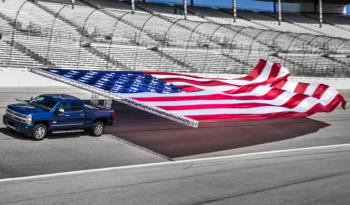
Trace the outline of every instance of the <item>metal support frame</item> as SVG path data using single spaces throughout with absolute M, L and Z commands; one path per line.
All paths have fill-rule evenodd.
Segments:
M 150 16 L 149 16 L 144 22 L 141 28 L 139 33 L 138 38 L 139 44 L 138 42 L 137 49 L 135 55 L 134 61 L 134 65 L 133 69 L 136 70 L 136 66 L 138 57 L 139 48 L 142 43 L 142 40 L 141 40 L 143 32 L 144 32 L 144 29 L 147 24 L 151 19 L 155 17 L 159 17 L 161 15 L 155 14 Z M 137 36 L 136 39 L 137 41 Z
M 132 12 L 127 12 L 125 13 L 118 18 L 113 27 L 112 32 L 112 36 L 109 44 L 108 51 L 108 60 L 106 62 L 106 69 L 108 69 L 108 65 L 111 58 L 110 56 L 111 52 L 112 42 L 113 44 L 114 34 L 116 29 L 119 23 L 123 18 L 125 16 L 131 13 Z
M 90 17 L 97 11 L 103 10 L 106 8 L 98 8 L 90 12 L 84 20 L 83 28 L 82 28 L 80 40 L 79 45 L 78 53 L 78 57 L 77 61 L 76 68 L 79 69 L 80 63 L 80 58 L 82 46 L 82 43 L 84 35 L 90 36 L 89 35 L 87 29 L 86 30 L 87 23 Z M 85 33 L 86 31 L 86 35 Z
M 322 0 L 319 0 L 319 27 L 322 28 L 323 20 L 323 9 Z
M 96 105 L 94 106 L 98 105 L 99 101 L 99 95 L 96 93 L 92 92 L 91 95 L 90 103 L 93 105 Z
M 17 29 L 17 25 L 18 21 L 17 20 L 20 13 L 20 12 L 24 6 L 25 4 L 29 2 L 29 0 L 26 0 L 26 1 L 22 3 L 16 13 L 16 15 L 13 27 L 14 27 L 12 31 L 11 39 L 11 43 L 9 55 L 8 60 L 8 65 L 7 65 L 9 68 L 11 60 L 12 56 L 13 48 L 14 43 L 15 33 Z
M 187 20 L 187 0 L 184 0 L 183 2 L 184 6 L 183 4 L 184 8 L 184 19 Z
M 198 22 L 196 26 L 194 26 L 190 32 L 191 32 L 187 39 L 186 50 L 185 55 L 183 59 L 183 62 L 186 62 L 187 61 L 188 51 L 190 46 L 189 43 L 190 45 L 190 40 L 192 40 L 192 37 L 195 32 L 199 26 L 203 25 L 204 24 L 208 24 L 208 22 L 201 21 L 203 22 Z M 197 71 L 192 71 L 195 72 Z
M 233 0 L 233 22 L 236 23 L 237 13 L 236 0 Z
M 135 12 L 135 0 L 131 0 L 131 11 L 133 15 Z
M 51 42 L 53 30 L 54 25 L 57 18 L 60 14 L 61 11 L 67 6 L 68 6 L 68 4 L 64 4 L 66 5 L 63 5 L 55 15 L 51 25 L 49 39 L 47 51 L 47 54 L 46 57 L 48 61 L 50 56 L 49 55 L 51 44 Z M 72 0 L 72 5 L 74 4 L 74 0 Z
M 206 68 L 207 62 L 207 60 L 209 52 L 210 46 L 210 42 L 214 41 L 213 40 L 213 38 L 217 31 L 226 26 L 228 25 L 223 24 L 219 26 L 211 33 L 211 34 L 208 40 L 208 45 L 205 56 L 204 60 L 204 64 L 202 70 L 204 73 Z
M 152 106 L 143 103 L 117 94 L 109 92 L 105 90 L 95 87 L 82 83 L 44 70 L 40 68 L 30 68 L 29 71 L 42 76 L 64 83 L 84 90 L 89 91 L 98 95 L 103 96 L 112 100 L 114 100 L 145 111 L 177 122 L 191 127 L 197 128 L 199 123 L 198 121 L 188 118 L 184 116 L 180 116 L 169 112 L 165 110 Z
M 282 19 L 282 9 L 281 0 L 278 0 L 278 24 L 281 25 Z
M 99 94 L 98 94 L 94 92 L 92 92 L 91 95 L 90 103 L 93 105 L 98 107 L 99 105 Z M 113 100 L 110 98 L 107 97 L 103 99 L 103 108 L 110 110 L 111 109 Z
M 229 57 L 231 52 L 234 48 L 233 43 L 237 36 L 240 35 L 244 35 L 244 33 L 241 33 L 245 30 L 250 28 L 248 27 L 241 27 L 241 29 L 237 31 L 234 32 L 236 32 L 232 37 L 229 45 L 229 49 L 227 54 Z M 225 63 L 225 67 L 230 67 L 228 66 L 230 62 L 230 58 L 227 58 L 226 62 Z
M 164 36 L 162 41 L 161 41 L 160 40 L 158 45 L 161 45 L 161 42 L 165 43 L 163 44 L 165 45 L 167 44 L 167 40 L 169 33 L 170 35 L 170 31 L 173 27 L 173 26 L 177 25 L 178 22 L 184 21 L 184 19 L 178 19 L 173 22 L 172 23 L 167 29 Z M 162 65 L 164 57 L 162 56 L 164 55 L 159 55 L 159 64 L 158 62 L 159 67 Z M 162 54 L 164 52 L 164 48 L 165 46 L 162 46 L 162 52 L 161 50 Z
M 255 42 L 256 42 L 259 36 L 263 33 L 270 32 L 269 30 L 260 30 L 260 32 L 258 32 L 253 38 L 252 36 L 252 41 L 250 43 L 249 50 L 247 58 L 250 59 L 250 56 L 252 52 L 253 48 L 254 41 Z
M 105 108 L 110 110 L 112 107 L 112 103 L 114 101 L 110 98 L 105 98 L 103 101 L 103 103 Z

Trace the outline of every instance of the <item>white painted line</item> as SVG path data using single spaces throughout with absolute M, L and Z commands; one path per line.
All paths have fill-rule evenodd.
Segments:
M 233 155 L 226 156 L 212 157 L 197 159 L 190 159 L 186 160 L 174 161 L 163 162 L 143 164 L 114 167 L 104 168 L 84 170 L 67 172 L 64 172 L 49 174 L 30 176 L 23 177 L 11 178 L 0 179 L 0 183 L 5 182 L 12 182 L 26 180 L 38 179 L 54 177 L 60 176 L 75 175 L 88 173 L 101 172 L 117 170 L 123 170 L 125 169 L 140 168 L 158 166 L 175 164 L 179 164 L 191 162 L 209 161 L 216 160 L 235 158 L 254 156 L 264 155 L 271 154 L 278 154 L 282 153 L 295 152 L 315 150 L 326 149 L 331 148 L 350 147 L 350 144 L 339 144 L 335 145 L 317 146 L 313 147 L 301 148 L 281 150 L 270 151 L 250 153 Z

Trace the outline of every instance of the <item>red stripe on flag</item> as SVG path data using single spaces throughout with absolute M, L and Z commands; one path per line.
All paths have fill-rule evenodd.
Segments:
M 325 91 L 327 90 L 329 86 L 322 84 L 320 84 L 314 92 L 312 96 L 318 99 L 320 99 Z
M 317 112 L 330 112 L 334 110 L 337 106 L 337 105 L 341 103 L 344 105 L 345 101 L 343 97 L 339 94 L 328 104 L 329 105 L 323 106 L 319 103 L 314 106 L 304 113 L 300 113 L 291 111 L 285 112 L 270 113 L 264 114 L 231 114 L 209 115 L 189 115 L 185 116 L 195 120 L 204 121 L 228 120 L 252 120 L 263 119 L 284 118 L 291 118 L 306 117 L 310 115 L 314 114 Z
M 305 91 L 309 85 L 308 83 L 303 83 L 299 82 L 294 91 L 294 93 L 304 93 Z
M 209 78 L 196 76 L 192 75 L 182 74 L 175 73 L 161 72 L 157 72 L 141 71 L 145 74 L 152 75 L 162 75 L 179 76 L 183 76 L 193 78 L 200 79 L 217 80 L 226 80 L 228 79 L 218 78 Z M 157 77 L 160 79 L 167 79 L 165 78 Z
M 231 94 L 245 93 L 253 91 L 255 88 L 259 86 L 260 85 L 253 84 L 255 85 L 247 85 L 242 87 L 238 89 L 230 90 L 224 92 L 224 93 Z
M 273 83 L 276 79 L 280 71 L 281 67 L 282 66 L 278 63 L 274 63 L 272 66 L 271 71 L 269 75 L 268 79 L 265 83 L 265 84 L 269 83 Z
M 252 81 L 256 79 L 262 72 L 267 62 L 267 61 L 260 59 L 259 63 L 257 65 L 251 73 L 244 77 L 240 78 L 237 79 L 239 80 L 243 80 Z
M 288 80 L 286 79 L 284 79 L 275 83 L 270 87 L 272 87 L 281 89 L 285 84 Z
M 298 105 L 305 99 L 309 97 L 309 96 L 302 94 L 297 94 L 295 95 L 288 100 L 285 104 L 281 105 L 281 107 L 286 107 L 291 109 L 296 107 Z
M 184 91 L 191 92 L 197 91 L 201 91 L 204 90 L 197 87 L 189 85 L 178 85 L 176 86 L 180 88 Z
M 225 85 L 234 86 L 238 86 L 236 85 L 235 85 L 221 81 L 214 80 L 200 81 L 193 80 L 182 78 L 165 78 L 163 80 L 169 83 L 174 82 L 184 82 L 195 85 L 204 86 L 212 87 L 213 86 L 220 86 Z
M 309 115 L 311 115 L 317 112 L 330 112 L 334 110 L 340 103 L 344 106 L 346 105 L 346 102 L 343 97 L 339 94 L 337 94 L 329 104 L 325 106 L 323 106 L 319 103 L 314 106 L 313 108 L 306 112 Z M 345 107 L 344 108 L 345 110 Z
M 270 100 L 274 99 L 284 92 L 286 91 L 280 89 L 272 88 L 269 92 L 264 95 L 260 96 L 234 96 L 222 94 L 201 95 L 197 96 L 177 96 L 157 97 L 134 97 L 131 99 L 137 100 L 143 102 L 156 102 L 177 101 L 181 101 L 202 100 Z
M 187 117 L 195 120 L 202 121 L 208 121 L 227 120 L 251 120 L 264 119 L 283 118 L 290 118 L 305 117 L 308 115 L 304 113 L 290 112 L 280 112 L 278 113 L 256 114 L 231 114 L 211 115 L 199 115 L 185 116 Z
M 208 104 L 192 105 L 188 105 L 170 106 L 156 106 L 159 108 L 170 111 L 181 110 L 188 110 L 207 109 L 220 109 L 225 108 L 229 109 L 246 108 L 253 108 L 258 107 L 271 106 L 270 104 L 264 103 L 238 103 L 234 104 Z

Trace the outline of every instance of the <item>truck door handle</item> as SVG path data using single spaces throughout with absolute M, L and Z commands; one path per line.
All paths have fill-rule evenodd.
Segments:
M 70 115 L 65 115 L 65 117 L 70 117 Z
M 84 116 L 86 114 L 80 114 L 80 116 Z

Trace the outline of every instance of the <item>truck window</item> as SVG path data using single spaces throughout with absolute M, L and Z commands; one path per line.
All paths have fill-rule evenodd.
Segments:
M 66 102 L 62 102 L 58 107 L 58 109 L 65 109 L 63 110 L 68 111 L 68 103 Z
M 83 109 L 82 103 L 80 102 L 71 102 L 71 111 L 76 112 L 82 111 Z
M 51 108 L 55 106 L 57 102 L 57 101 L 54 100 L 50 98 L 43 96 L 40 96 L 36 97 L 29 102 L 29 104 L 34 105 L 32 106 L 38 107 L 47 111 L 51 110 Z

